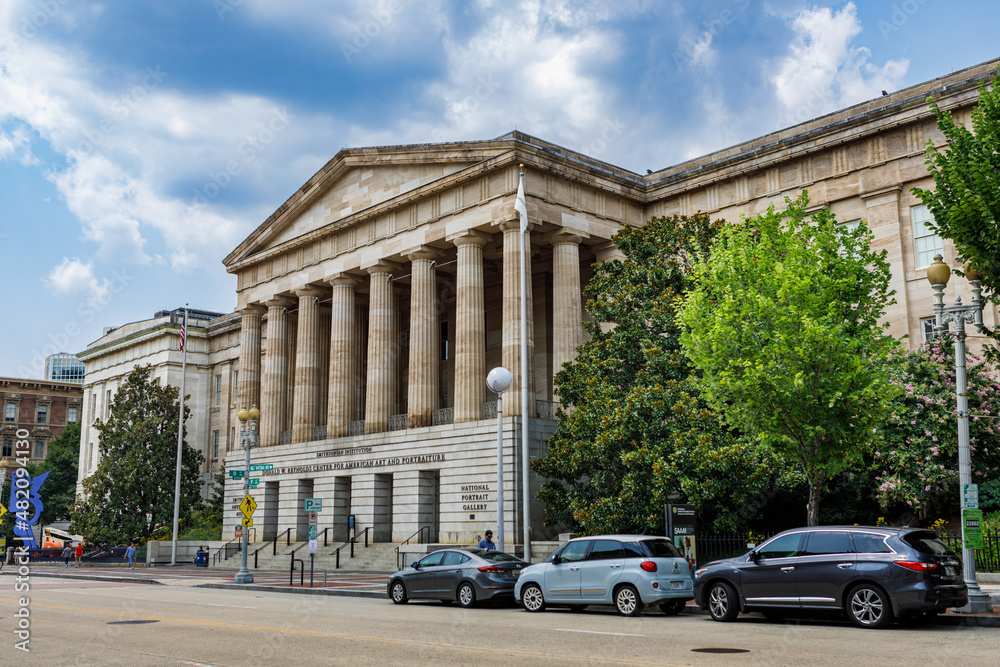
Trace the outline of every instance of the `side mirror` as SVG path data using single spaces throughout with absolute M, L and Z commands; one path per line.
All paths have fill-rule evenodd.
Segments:
M 420 567 L 420 566 L 419 562 L 412 562 L 411 565 L 411 567 L 415 569 L 419 569 Z
M 757 563 L 760 561 L 760 554 L 755 550 L 750 552 L 749 557 L 752 562 Z
M 552 558 L 552 563 L 554 564 L 558 564 L 562 562 L 562 558 L 558 555 L 554 555 Z

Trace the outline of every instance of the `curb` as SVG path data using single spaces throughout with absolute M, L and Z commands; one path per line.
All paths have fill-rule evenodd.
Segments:
M 196 588 L 204 588 L 238 590 L 271 592 L 278 593 L 290 593 L 312 595 L 388 599 L 387 595 L 383 592 L 348 590 L 329 588 L 300 588 L 251 584 L 207 583 L 194 586 Z
M 65 574 L 50 572 L 40 572 L 36 570 L 32 570 L 30 577 L 41 577 L 63 579 L 67 579 L 108 582 L 117 583 L 128 583 L 158 585 L 166 585 L 162 582 L 151 578 L 142 578 L 122 577 L 106 575 L 85 575 L 81 573 L 71 574 Z M 15 576 L 17 571 L 5 572 L 0 571 L 0 575 Z

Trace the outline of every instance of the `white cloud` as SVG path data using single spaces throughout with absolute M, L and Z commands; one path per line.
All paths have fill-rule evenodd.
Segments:
M 61 263 L 52 269 L 48 275 L 46 282 L 55 293 L 61 295 L 88 292 L 88 301 L 102 303 L 107 301 L 110 284 L 107 279 L 100 281 L 94 276 L 92 263 L 84 263 L 78 258 L 71 259 L 64 257 Z
M 814 8 L 798 12 L 791 21 L 795 38 L 790 46 L 788 55 L 777 64 L 776 72 L 770 76 L 788 123 L 801 122 L 837 109 L 879 96 L 881 89 L 893 90 L 900 87 L 908 67 L 908 60 L 890 60 L 880 67 L 868 62 L 870 51 L 863 47 L 852 47 L 851 43 L 862 30 L 854 3 L 849 3 L 836 13 L 827 7 Z

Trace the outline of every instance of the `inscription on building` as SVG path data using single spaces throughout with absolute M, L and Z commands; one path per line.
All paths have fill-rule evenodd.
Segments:
M 460 486 L 462 493 L 461 498 L 463 511 L 484 511 L 488 508 L 486 502 L 490 497 L 489 491 L 490 489 L 489 484 L 469 484 Z
M 445 461 L 445 454 L 433 454 L 429 455 L 422 455 L 368 459 L 320 464 L 316 464 L 275 468 L 269 471 L 261 471 L 260 476 L 267 476 L 285 474 L 293 474 L 374 467 L 440 462 Z

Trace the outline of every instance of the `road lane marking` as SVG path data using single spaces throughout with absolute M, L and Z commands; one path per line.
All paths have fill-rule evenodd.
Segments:
M 655 662 L 643 660 L 570 655 L 506 650 L 507 651 L 429 641 L 361 635 L 354 635 L 293 629 L 231 624 L 222 622 L 157 616 L 97 609 L 92 609 L 47 603 L 33 602 L 31 606 L 135 619 L 146 619 L 183 624 L 259 632 L 269 632 L 273 633 L 370 642 L 378 643 L 417 646 L 429 648 L 446 649 L 482 654 L 520 658 L 544 658 L 548 660 L 582 661 L 621 664 L 661 665 L 674 663 Z M 16 599 L 0 597 L 0 602 L 15 605 L 19 604 Z M 617 634 L 615 633 L 597 633 L 601 634 Z
M 206 606 L 211 606 L 231 608 L 253 609 L 257 609 L 257 607 L 251 606 L 243 606 L 231 605 L 208 603 L 202 603 Z M 197 602 L 193 604 L 198 604 Z
M 645 635 L 639 634 L 635 634 L 611 632 L 591 631 L 586 630 L 553 628 L 554 631 L 581 633 L 589 634 L 610 635 L 620 636 L 637 637 L 645 637 Z

